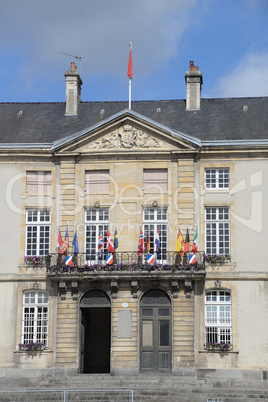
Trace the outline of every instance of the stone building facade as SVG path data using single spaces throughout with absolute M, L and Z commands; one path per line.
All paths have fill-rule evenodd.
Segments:
M 82 81 L 73 63 L 65 73 L 66 85 L 66 104 L 0 104 L 1 138 L 0 151 L 2 196 L 1 203 L 2 215 L 1 236 L 3 251 L 0 267 L 0 314 L 2 325 L 0 348 L 0 368 L 7 370 L 21 369 L 44 370 L 55 369 L 79 373 L 109 373 L 122 375 L 144 373 L 170 373 L 176 375 L 201 369 L 249 371 L 267 370 L 268 289 L 265 245 L 267 236 L 268 220 L 265 206 L 267 202 L 268 98 L 234 99 L 201 99 L 202 74 L 192 61 L 185 76 L 187 89 L 186 101 L 148 101 L 132 102 L 132 110 L 127 109 L 125 102 L 80 102 Z M 107 262 L 106 240 L 108 229 L 113 237 L 116 230 L 119 244 L 113 256 L 113 265 Z M 185 243 L 189 234 L 189 251 L 184 254 L 178 250 L 177 239 L 180 231 Z M 60 253 L 56 243 L 60 231 L 63 243 L 68 234 L 69 244 L 65 254 Z M 144 253 L 138 255 L 139 235 L 143 233 Z M 104 239 L 103 253 L 98 252 L 101 234 Z M 192 253 L 195 233 L 198 252 Z M 155 240 L 158 234 L 161 248 L 157 252 Z M 152 265 L 147 262 L 148 254 L 154 258 Z M 80 249 L 75 251 L 74 236 Z M 196 262 L 189 262 L 195 256 Z

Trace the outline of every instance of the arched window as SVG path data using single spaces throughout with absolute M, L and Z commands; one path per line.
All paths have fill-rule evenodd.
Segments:
M 232 325 L 231 302 L 231 292 L 227 290 L 210 290 L 206 292 L 205 301 L 205 331 L 206 343 L 225 343 L 232 344 Z
M 24 291 L 23 296 L 23 303 L 22 326 L 22 343 L 25 344 L 31 342 L 43 343 L 47 345 L 48 337 L 48 304 L 49 300 L 47 291 L 37 290 L 30 290 L 28 291 Z

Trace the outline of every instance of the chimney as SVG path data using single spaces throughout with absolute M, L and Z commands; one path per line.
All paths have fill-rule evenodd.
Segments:
M 69 70 L 65 71 L 64 76 L 65 74 L 66 90 L 66 104 L 65 115 L 77 115 L 78 107 L 78 105 L 81 100 L 81 86 L 83 83 L 74 62 L 71 62 L 71 66 Z
M 188 70 L 185 74 L 186 90 L 186 110 L 200 110 L 201 89 L 203 81 L 202 77 L 202 73 L 199 71 L 199 67 L 194 65 L 194 61 L 190 61 L 189 72 Z

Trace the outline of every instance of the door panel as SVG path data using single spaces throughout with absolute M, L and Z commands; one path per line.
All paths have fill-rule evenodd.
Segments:
M 171 306 L 154 306 L 150 305 L 150 307 L 144 306 L 141 307 L 141 351 L 141 371 L 154 371 L 167 372 L 171 371 L 171 350 L 172 352 L 171 343 Z

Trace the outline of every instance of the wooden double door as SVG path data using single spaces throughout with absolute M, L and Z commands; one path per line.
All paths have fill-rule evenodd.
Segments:
M 146 292 L 141 301 L 140 308 L 140 324 L 141 338 L 140 357 L 140 372 L 148 372 L 152 371 L 157 372 L 171 372 L 172 352 L 172 346 L 171 342 L 172 338 L 172 330 L 171 326 L 172 322 L 172 315 L 170 298 L 163 290 L 151 290 Z

